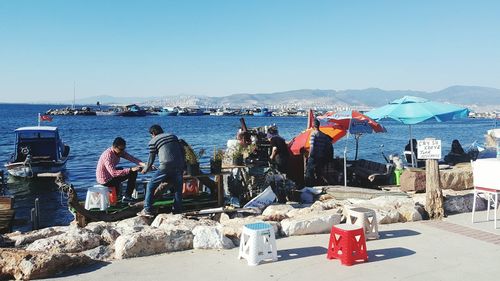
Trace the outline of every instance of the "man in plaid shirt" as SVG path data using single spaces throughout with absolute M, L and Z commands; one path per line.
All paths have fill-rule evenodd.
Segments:
M 113 145 L 102 153 L 99 159 L 96 170 L 96 179 L 99 184 L 109 187 L 113 186 L 114 187 L 119 188 L 121 182 L 127 180 L 127 189 L 122 201 L 125 202 L 134 202 L 131 196 L 136 184 L 137 172 L 141 170 L 141 166 L 145 166 L 145 163 L 129 154 L 125 151 L 126 143 L 124 139 L 118 136 L 113 142 Z M 139 165 L 131 168 L 116 169 L 121 157 Z

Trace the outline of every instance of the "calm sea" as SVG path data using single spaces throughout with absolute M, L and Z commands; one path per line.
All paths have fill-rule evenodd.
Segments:
M 122 136 L 127 142 L 127 151 L 146 162 L 148 154 L 146 147 L 150 137 L 147 129 L 154 124 L 160 124 L 165 131 L 173 133 L 184 139 L 196 149 L 205 148 L 210 152 L 215 147 L 224 147 L 228 139 L 233 139 L 240 125 L 239 117 L 199 116 L 166 117 L 150 116 L 139 118 L 132 118 L 109 116 L 54 116 L 53 121 L 44 125 L 57 126 L 65 143 L 70 145 L 71 151 L 67 166 L 67 175 L 70 181 L 77 189 L 80 198 L 84 198 L 86 188 L 95 184 L 95 166 L 102 151 L 109 147 L 115 137 Z M 23 180 L 10 177 L 8 181 L 7 193 L 15 195 L 16 219 L 26 220 L 26 224 L 16 226 L 21 230 L 30 230 L 30 211 L 34 204 L 35 198 L 39 198 L 41 203 L 41 226 L 66 225 L 74 218 L 67 209 L 66 199 L 62 197 L 51 180 Z M 418 139 L 432 137 L 443 140 L 443 156 L 448 152 L 452 139 L 459 139 L 465 149 L 475 140 L 483 144 L 485 131 L 494 127 L 494 120 L 467 119 L 443 123 L 429 122 L 412 126 L 413 136 Z M 66 106 L 56 105 L 0 104 L 1 125 L 0 130 L 0 163 L 6 163 L 14 149 L 14 130 L 19 127 L 37 125 L 37 113 L 42 113 L 51 108 L 61 108 Z M 359 144 L 359 158 L 383 162 L 382 151 L 388 154 L 401 154 L 409 136 L 409 127 L 392 121 L 383 122 L 388 132 L 383 134 L 362 135 Z M 276 124 L 280 133 L 285 139 L 289 140 L 306 128 L 306 117 L 245 117 L 247 127 L 253 127 Z M 336 155 L 341 156 L 346 142 L 344 138 L 334 145 Z M 348 141 L 348 157 L 352 159 L 354 155 L 354 139 Z M 132 165 L 126 161 L 121 161 L 122 166 Z M 208 162 L 208 154 L 201 162 Z

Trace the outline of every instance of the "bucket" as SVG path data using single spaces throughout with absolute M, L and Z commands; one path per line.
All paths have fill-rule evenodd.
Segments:
M 108 188 L 109 192 L 109 201 L 111 206 L 115 206 L 116 205 L 118 200 L 117 195 L 117 188 L 112 186 Z
M 395 183 L 398 187 L 400 184 L 400 177 L 403 171 L 402 169 L 397 169 L 394 171 L 395 177 Z

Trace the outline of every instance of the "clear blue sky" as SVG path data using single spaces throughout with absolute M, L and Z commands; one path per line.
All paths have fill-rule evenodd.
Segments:
M 99 95 L 128 96 L 208 95 L 217 96 L 239 93 L 265 93 L 298 89 L 359 89 L 371 87 L 433 91 L 453 85 L 474 85 L 500 88 L 500 1 L 423 1 L 371 1 L 215 0 L 139 1 L 81 0 L 40 1 L 2 0 L 0 4 L 0 102 L 59 101 L 72 100 L 73 82 L 76 81 L 77 98 Z

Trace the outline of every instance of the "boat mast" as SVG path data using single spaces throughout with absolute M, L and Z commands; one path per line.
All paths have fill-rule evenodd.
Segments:
M 76 109 L 75 108 L 75 104 L 76 90 L 76 83 L 74 80 L 74 90 L 73 97 L 72 110 Z

